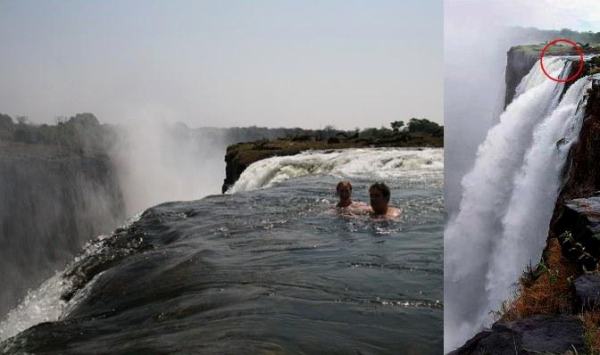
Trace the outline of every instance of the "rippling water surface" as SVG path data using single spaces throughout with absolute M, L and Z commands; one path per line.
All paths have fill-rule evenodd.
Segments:
M 39 323 L 0 344 L 0 353 L 58 351 L 62 353 L 168 353 L 269 354 L 279 353 L 382 354 L 437 354 L 442 352 L 442 227 L 444 221 L 441 171 L 424 179 L 396 177 L 388 181 L 392 189 L 392 202 L 405 210 L 399 221 L 375 221 L 366 216 L 354 217 L 339 215 L 334 208 L 334 187 L 340 177 L 329 175 L 295 177 L 262 189 L 209 197 L 197 201 L 165 203 L 145 211 L 137 221 L 107 237 L 102 237 L 89 244 L 84 253 L 34 293 L 0 325 L 0 336 L 5 338 L 35 323 Z M 370 178 L 353 177 L 355 199 L 366 201 Z

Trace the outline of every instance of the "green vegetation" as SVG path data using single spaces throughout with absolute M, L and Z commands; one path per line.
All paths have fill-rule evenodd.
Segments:
M 430 121 L 426 119 L 422 119 L 412 118 L 409 122 L 408 127 L 408 131 L 412 133 L 422 132 L 425 133 L 429 133 L 436 137 L 443 137 L 443 127 L 434 122 Z
M 585 54 L 600 54 L 600 32 L 579 32 L 568 29 L 554 30 L 542 30 L 535 28 L 529 28 L 515 27 L 511 29 L 517 37 L 531 38 L 540 43 L 515 46 L 511 50 L 523 51 L 527 57 L 538 57 L 542 49 L 551 41 L 557 39 L 567 39 L 576 42 L 583 50 Z M 578 54 L 574 47 L 564 42 L 559 42 L 555 45 L 548 47 L 545 55 L 576 55 Z M 586 68 L 586 74 L 591 72 L 590 68 Z
M 104 152 L 108 146 L 115 138 L 115 133 L 113 129 L 106 125 L 101 125 L 95 116 L 90 113 L 80 113 L 68 119 L 64 118 L 57 119 L 56 125 L 51 125 L 43 124 L 39 125 L 29 124 L 26 116 L 16 116 L 16 122 L 9 116 L 4 114 L 0 114 L 0 140 L 28 144 L 38 144 L 57 145 L 69 149 L 83 153 L 96 152 Z
M 578 53 L 574 47 L 564 43 L 560 42 L 551 46 L 546 49 L 545 56 L 550 55 L 577 55 Z M 541 50 L 546 46 L 547 42 L 546 43 L 523 45 L 512 47 L 516 50 L 524 51 L 527 55 L 539 57 Z M 582 48 L 585 54 L 593 54 L 600 53 L 600 44 L 594 44 L 592 45 L 588 44 Z
M 537 38 L 541 41 L 548 41 L 559 38 L 565 38 L 573 41 L 578 42 L 584 46 L 587 44 L 600 43 L 600 32 L 595 32 L 590 31 L 586 32 L 580 32 L 571 30 L 566 28 L 559 30 L 542 30 L 531 27 L 527 28 L 521 27 L 514 27 L 513 31 L 517 32 L 519 36 L 524 36 L 527 38 Z
M 423 118 L 411 118 L 407 125 L 402 121 L 394 121 L 389 124 L 391 128 L 383 127 L 378 128 L 372 127 L 361 129 L 357 128 L 353 130 L 340 130 L 330 125 L 326 126 L 322 129 L 282 128 L 270 128 L 253 126 L 247 127 L 217 128 L 200 128 L 199 130 L 215 133 L 224 132 L 226 137 L 226 141 L 233 142 L 264 142 L 278 139 L 289 140 L 296 142 L 321 142 L 325 141 L 331 143 L 342 142 L 350 140 L 357 140 L 380 141 L 400 140 L 409 141 L 414 138 L 419 137 L 429 137 L 440 142 L 443 135 L 443 126 Z
M 242 142 L 252 142 L 252 146 L 268 147 L 268 142 L 281 140 L 287 143 L 295 142 L 294 150 L 302 146 L 306 149 L 319 149 L 328 145 L 337 144 L 341 147 L 362 146 L 422 146 L 443 147 L 443 126 L 423 118 L 411 118 L 406 125 L 403 121 L 392 121 L 389 127 L 341 130 L 329 125 L 317 130 L 297 128 L 271 128 L 252 126 L 248 127 L 216 128 L 207 127 L 192 129 L 181 123 L 174 125 L 173 133 L 186 137 L 190 134 L 196 134 L 203 139 L 222 144 L 220 137 L 227 144 Z M 59 117 L 54 125 L 43 124 L 39 125 L 31 124 L 25 116 L 18 116 L 14 119 L 7 115 L 0 113 L 0 141 L 28 144 L 38 144 L 57 145 L 80 153 L 97 152 L 106 152 L 110 146 L 114 144 L 118 135 L 118 126 L 103 124 L 91 113 L 79 113 L 69 118 Z
M 239 143 L 229 146 L 227 150 L 227 156 L 236 158 L 241 165 L 246 166 L 258 160 L 275 155 L 292 155 L 306 150 L 317 149 L 337 149 L 357 147 L 443 147 L 443 126 L 426 119 L 411 118 L 406 127 L 403 121 L 397 121 L 391 122 L 391 129 L 386 127 L 376 128 L 366 128 L 362 130 L 346 131 L 338 130 L 333 127 L 329 126 L 322 130 L 306 130 L 297 128 L 288 130 L 281 138 L 269 139 L 261 139 Z M 250 127 L 249 130 L 260 130 L 262 128 Z M 248 136 L 252 136 L 252 131 L 250 131 Z M 275 131 L 283 129 L 272 129 Z
M 359 138 L 374 139 L 384 139 L 404 137 L 404 138 L 409 139 L 414 136 L 418 136 L 421 134 L 426 134 L 435 137 L 443 138 L 443 126 L 424 118 L 411 118 L 406 126 L 403 121 L 395 121 L 390 123 L 392 130 L 385 127 L 378 128 L 367 128 L 358 132 Z
M 395 132 L 398 132 L 404 125 L 404 121 L 395 121 L 391 123 L 392 130 Z

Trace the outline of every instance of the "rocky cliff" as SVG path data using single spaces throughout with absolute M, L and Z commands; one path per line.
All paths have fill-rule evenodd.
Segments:
M 499 319 L 490 329 L 479 333 L 452 354 L 588 354 L 600 353 L 600 275 L 597 270 L 600 257 L 600 154 L 600 81 L 593 79 L 592 88 L 588 91 L 584 119 L 579 139 L 571 148 L 563 177 L 563 182 L 550 224 L 547 245 L 539 264 L 524 273 L 520 281 L 518 297 L 499 313 Z M 598 73 L 598 59 L 593 59 L 586 63 L 585 74 Z M 520 68 L 509 63 L 507 76 L 518 75 L 516 69 L 509 73 L 509 67 Z
M 124 209 L 122 197 L 112 164 L 107 155 L 93 149 L 89 146 L 58 144 L 37 139 L 43 136 L 48 137 L 46 133 L 40 133 L 40 129 L 13 124 L 4 116 L 0 121 L 0 206 L 0 311 L 0 317 L 13 308 L 29 289 L 34 287 L 60 269 L 80 251 L 84 243 L 99 234 L 108 232 L 124 220 Z M 15 138 L 21 131 L 23 136 Z M 67 143 L 65 139 L 58 140 Z
M 539 58 L 539 52 L 528 46 L 514 46 L 516 47 L 511 47 L 507 53 L 507 63 L 505 71 L 505 99 L 504 108 L 513 100 L 517 86 L 525 75 L 528 73 Z
M 226 165 L 226 176 L 222 188 L 224 194 L 239 178 L 245 169 L 253 163 L 259 160 L 275 156 L 285 156 L 297 154 L 303 151 L 369 147 L 443 147 L 443 127 L 439 126 L 438 132 L 412 132 L 404 131 L 390 132 L 365 138 L 356 133 L 341 134 L 325 139 L 319 139 L 313 136 L 303 136 L 234 144 L 227 148 L 225 159 Z
M 507 53 L 507 62 L 505 70 L 505 99 L 504 108 L 513 100 L 516 93 L 516 88 L 524 76 L 528 74 L 532 67 L 537 61 L 545 44 L 539 44 L 537 45 L 523 45 L 511 47 Z M 550 46 L 545 54 L 546 56 L 559 55 L 568 55 L 577 56 L 578 54 L 574 48 L 569 46 Z M 587 62 L 583 74 L 594 74 L 599 63 L 598 59 L 594 59 Z M 600 46 L 588 46 L 583 49 L 583 53 L 587 55 L 600 53 Z M 577 70 L 577 66 L 572 67 L 572 74 Z M 572 82 L 566 85 L 565 90 L 566 90 Z

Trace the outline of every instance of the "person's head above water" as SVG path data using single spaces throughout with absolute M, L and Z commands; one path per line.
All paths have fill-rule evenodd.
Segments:
M 336 192 L 340 199 L 340 200 L 337 205 L 339 207 L 346 207 L 352 204 L 351 196 L 352 192 L 352 186 L 350 182 L 348 181 L 341 181 L 337 184 L 336 188 Z
M 372 209 L 375 214 L 380 215 L 384 215 L 387 213 L 389 200 L 390 200 L 390 189 L 386 184 L 382 182 L 372 184 L 369 189 L 370 203 Z

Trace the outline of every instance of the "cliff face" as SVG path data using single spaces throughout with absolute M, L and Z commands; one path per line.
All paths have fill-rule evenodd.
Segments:
M 564 200 L 569 199 L 587 196 L 595 192 L 600 190 L 600 85 L 600 81 L 594 79 L 592 87 L 588 93 L 588 98 L 585 117 L 578 141 L 570 152 L 568 169 L 566 171 L 566 179 L 558 200 L 557 205 L 560 205 Z
M 514 97 L 516 89 L 523 77 L 528 73 L 539 58 L 539 53 L 534 50 L 529 49 L 526 47 L 519 46 L 515 47 L 511 47 L 507 53 L 507 63 L 505 73 L 505 99 L 504 108 L 511 102 Z
M 55 145 L 2 141 L 0 146 L 0 286 L 0 317 L 16 305 L 29 289 L 34 287 L 60 269 L 80 250 L 85 242 L 102 233 L 108 232 L 124 220 L 124 208 L 120 190 L 109 158 L 105 155 L 78 152 Z
M 594 219 L 600 215 L 600 204 L 596 203 L 598 193 L 600 188 L 600 81 L 594 80 L 591 88 L 588 92 L 588 99 L 582 129 L 578 140 L 569 153 L 569 158 L 567 168 L 564 173 L 564 183 L 556 203 L 550 226 L 550 235 L 560 237 L 564 253 L 582 269 L 589 271 L 597 269 L 597 263 L 600 258 L 600 236 L 595 229 L 599 223 Z
M 542 262 L 525 283 L 521 279 L 521 292 L 514 304 L 518 304 L 527 309 L 527 315 L 517 315 L 517 320 L 507 320 L 515 314 L 505 315 L 488 330 L 479 333 L 452 354 L 473 354 L 488 353 L 492 354 L 517 353 L 521 354 L 538 353 L 565 353 L 574 349 L 580 354 L 600 350 L 600 275 L 597 270 L 600 256 L 600 165 L 600 81 L 594 80 L 588 93 L 583 123 L 578 140 L 571 148 L 563 175 L 563 184 L 556 202 L 548 234 L 548 242 L 543 254 Z M 596 70 L 594 62 L 586 64 L 585 74 L 593 74 Z M 540 299 L 530 296 L 540 290 L 544 293 Z M 559 284 L 567 285 L 560 289 Z M 557 328 L 552 324 L 561 324 Z
M 516 89 L 523 77 L 528 74 L 532 67 L 538 60 L 544 45 L 524 45 L 511 47 L 507 53 L 507 63 L 505 71 L 505 100 L 504 107 L 511 103 L 516 93 Z M 550 46 L 544 56 L 561 55 L 567 55 L 578 56 L 577 51 L 572 47 Z M 582 74 L 583 76 L 600 72 L 600 58 L 596 57 L 586 62 Z M 600 47 L 585 47 L 582 52 L 587 55 L 600 53 Z M 575 74 L 578 69 L 578 65 L 573 65 L 568 76 Z M 564 93 L 574 81 L 571 81 L 565 84 Z

